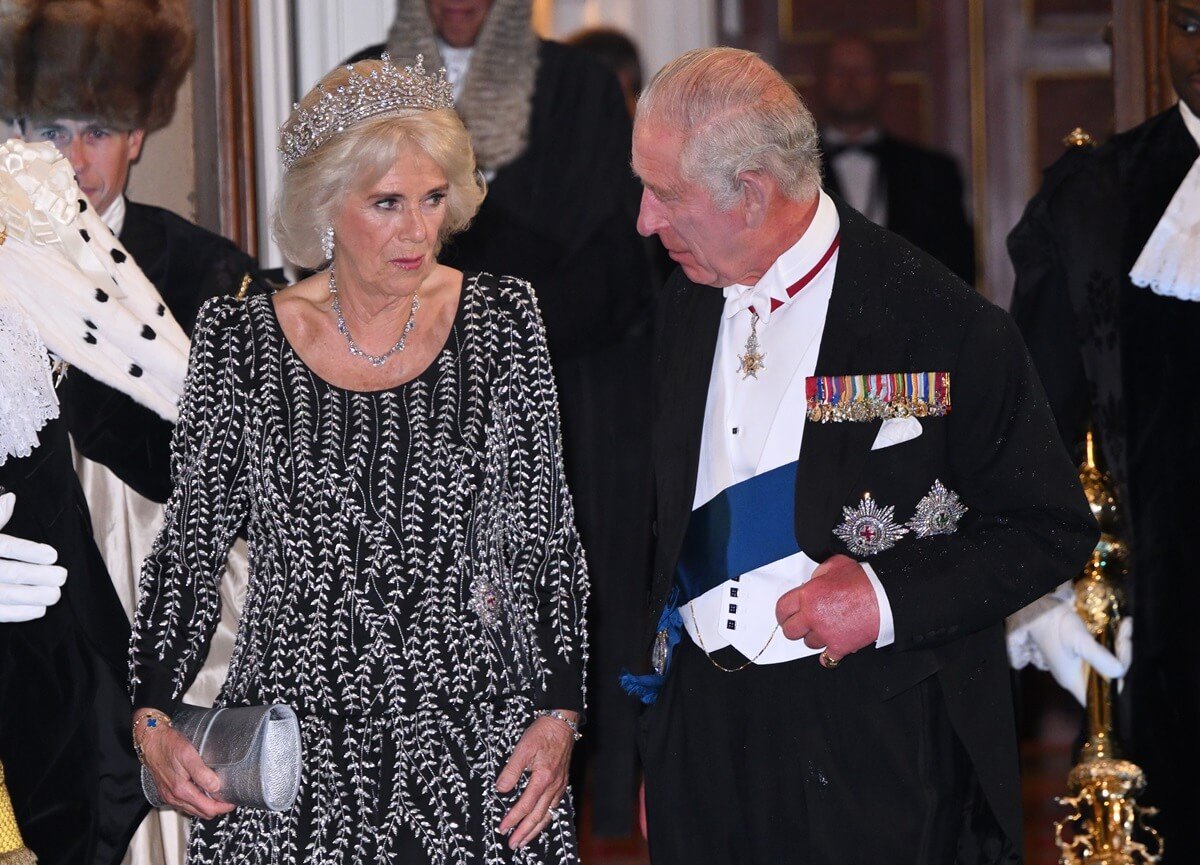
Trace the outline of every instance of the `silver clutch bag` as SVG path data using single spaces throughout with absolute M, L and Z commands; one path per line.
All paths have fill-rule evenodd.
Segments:
M 301 773 L 301 741 L 298 720 L 291 708 L 283 704 L 222 708 L 206 708 L 182 704 L 172 716 L 172 726 L 196 747 L 204 761 L 220 778 L 219 800 L 242 807 L 281 811 L 290 807 L 298 795 Z M 141 770 L 141 781 L 146 798 L 156 808 L 170 807 L 162 800 L 151 773 L 143 766 Z

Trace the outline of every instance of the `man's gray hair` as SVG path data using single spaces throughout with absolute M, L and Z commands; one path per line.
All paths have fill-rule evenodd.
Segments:
M 773 178 L 787 197 L 801 202 L 815 196 L 820 186 L 820 157 L 816 121 L 793 87 L 772 67 L 754 53 L 737 49 L 720 47 L 692 50 L 676 58 L 659 71 L 638 101 L 636 122 L 660 124 L 684 136 L 678 171 L 685 180 L 700 183 L 709 191 L 718 207 L 726 210 L 734 206 L 742 191 L 739 176 L 743 171 L 759 171 Z

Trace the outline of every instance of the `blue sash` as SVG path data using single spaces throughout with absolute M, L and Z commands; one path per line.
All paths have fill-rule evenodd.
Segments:
M 797 553 L 800 549 L 795 537 L 795 488 L 798 462 L 792 462 L 729 487 L 691 514 L 675 575 L 675 583 L 660 617 L 658 629 L 666 651 L 666 666 L 681 637 L 683 626 L 679 608 L 729 580 Z M 664 680 L 664 674 L 652 673 L 640 677 L 623 670 L 619 683 L 625 691 L 648 705 L 654 702 Z
M 675 574 L 675 581 L 680 589 L 679 605 L 686 604 L 725 582 L 748 572 L 795 554 L 800 551 L 795 535 L 795 506 L 797 462 L 791 462 L 727 488 L 704 505 L 692 512 Z

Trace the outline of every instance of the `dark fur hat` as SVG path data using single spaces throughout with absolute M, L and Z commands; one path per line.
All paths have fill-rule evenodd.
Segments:
M 166 125 L 174 112 L 176 93 L 193 59 L 194 32 L 185 0 L 0 0 L 0 115 L 57 118 L 96 119 L 115 128 L 153 130 Z

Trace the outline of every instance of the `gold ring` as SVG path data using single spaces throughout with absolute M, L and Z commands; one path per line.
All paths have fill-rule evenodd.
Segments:
M 820 662 L 826 669 L 834 669 L 839 665 L 842 659 L 835 659 L 829 654 L 827 650 L 823 650 L 819 657 Z

